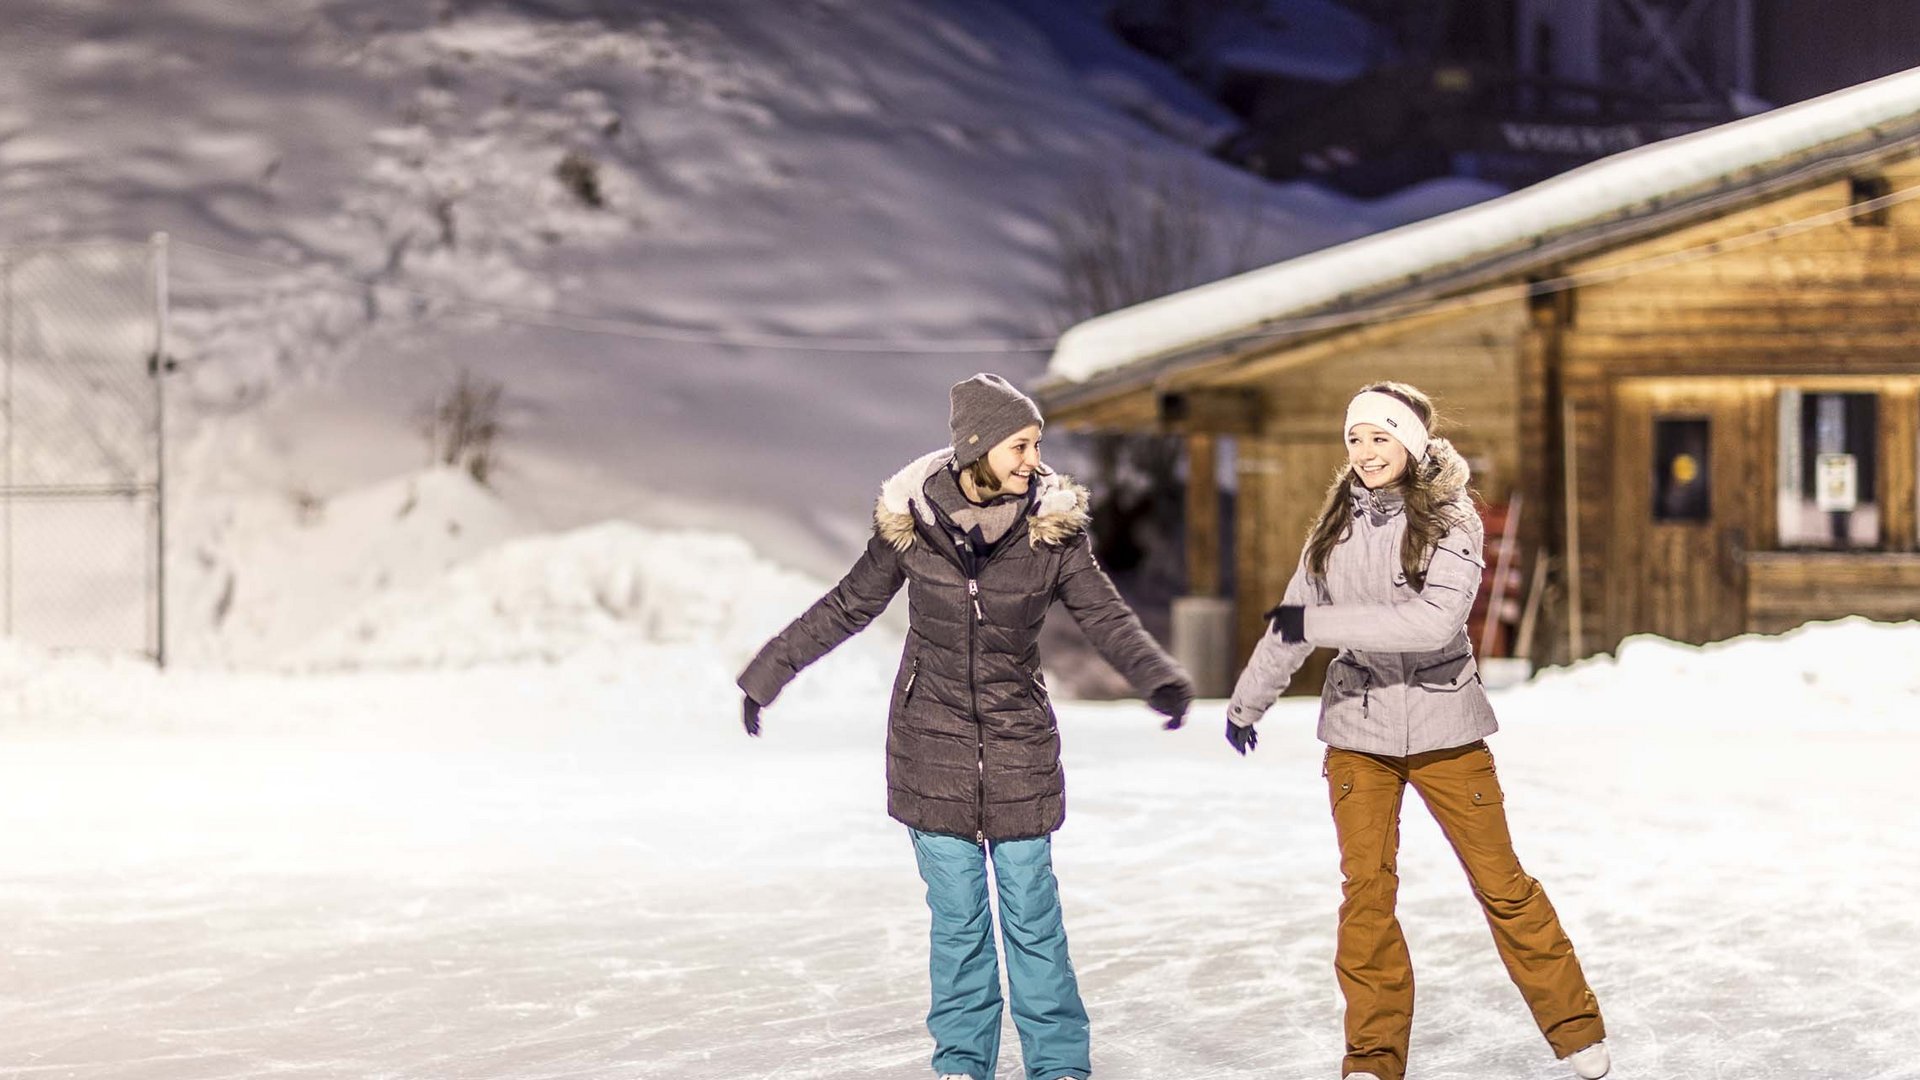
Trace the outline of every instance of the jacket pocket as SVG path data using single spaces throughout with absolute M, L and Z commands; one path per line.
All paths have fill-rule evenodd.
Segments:
M 1479 680 L 1477 664 L 1471 650 L 1452 657 L 1417 669 L 1412 672 L 1412 681 L 1426 691 L 1445 693 L 1457 691 Z
M 1034 700 L 1039 703 L 1046 704 L 1050 702 L 1050 696 L 1041 675 L 1038 671 L 1029 673 L 1029 681 Z
M 1364 718 L 1369 712 L 1373 676 L 1372 671 L 1341 655 L 1335 657 L 1329 666 L 1326 692 L 1323 696 L 1323 702 L 1329 708 L 1357 698 L 1361 714 Z
M 1050 695 L 1041 676 L 1038 671 L 1029 673 L 1029 692 L 1034 702 L 1045 715 L 1049 730 L 1057 730 L 1057 718 L 1051 706 Z
M 1410 715 L 1414 727 L 1413 738 L 1424 746 L 1450 746 L 1484 736 L 1497 728 L 1492 708 L 1479 678 L 1476 661 L 1469 650 L 1441 661 L 1416 668 L 1410 674 Z

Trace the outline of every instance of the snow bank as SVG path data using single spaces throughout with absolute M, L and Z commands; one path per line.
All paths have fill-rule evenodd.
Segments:
M 1807 727 L 1882 730 L 1908 730 L 1920 700 L 1920 622 L 1879 623 L 1852 616 L 1842 620 L 1806 625 L 1778 636 L 1748 635 L 1704 646 L 1682 644 L 1649 635 L 1629 637 L 1613 656 L 1597 657 L 1567 668 L 1545 671 L 1530 684 L 1513 690 L 1509 699 L 1548 714 L 1602 725 L 1612 719 L 1592 703 L 1609 700 L 1616 707 L 1662 711 L 1674 716 L 1675 725 L 1743 723 L 1762 708 L 1773 717 L 1767 722 Z
M 432 469 L 391 478 L 326 499 L 303 489 L 263 494 L 236 503 L 200 540 L 202 560 L 173 625 L 198 630 L 179 641 L 180 652 L 194 659 L 243 664 L 266 663 L 305 643 L 347 613 L 389 591 L 424 585 L 451 567 L 526 530 L 526 524 L 491 491 L 456 469 Z
M 377 666 L 474 666 L 482 663 L 557 662 L 587 649 L 687 646 L 742 659 L 819 597 L 828 586 L 762 559 L 739 537 L 713 532 L 660 532 L 616 521 L 561 534 L 513 541 L 466 562 L 426 585 L 381 595 L 286 659 L 291 666 L 312 670 Z
M 416 701 L 415 733 L 464 726 L 491 713 L 485 702 L 502 695 L 528 705 L 564 686 L 568 700 L 531 709 L 545 715 L 603 713 L 617 700 L 618 723 L 708 721 L 738 698 L 732 681 L 757 650 L 832 587 L 767 560 L 740 537 L 718 532 L 653 530 L 620 521 L 573 531 L 513 540 L 431 574 L 418 574 L 446 553 L 419 550 L 397 560 L 389 550 L 359 565 L 367 550 L 335 552 L 335 566 L 360 565 L 358 576 L 318 575 L 360 602 L 317 634 L 284 651 L 274 664 L 249 670 L 179 668 L 162 672 L 146 661 L 126 655 L 44 649 L 0 638 L 0 730 L 123 731 L 233 730 L 257 733 L 334 728 L 357 713 L 352 701 Z M 902 643 L 898 629 L 883 619 L 801 674 L 779 703 L 796 714 L 853 715 L 864 723 L 882 714 Z M 448 474 L 393 491 L 439 490 L 440 499 L 418 498 L 415 513 L 439 523 L 451 492 L 479 498 Z M 406 587 L 362 587 L 368 579 L 409 561 L 419 581 Z M 311 616 L 316 600 L 288 600 Z M 834 706 L 843 699 L 863 702 L 857 711 Z M 368 493 L 355 503 L 380 506 Z
M 629 677 L 648 682 L 661 704 L 732 697 L 734 678 L 761 646 L 832 587 L 773 563 L 736 535 L 705 531 L 657 531 L 619 521 L 563 533 L 516 540 L 463 563 L 427 585 L 380 595 L 281 661 L 289 671 L 418 670 L 528 664 L 562 664 L 603 677 Z M 895 670 L 901 642 L 897 632 L 874 626 L 846 643 L 795 681 L 801 699 L 826 690 L 883 695 Z

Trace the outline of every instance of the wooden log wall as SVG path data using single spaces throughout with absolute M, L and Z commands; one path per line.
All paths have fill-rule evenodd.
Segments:
M 1848 387 L 1882 393 L 1881 500 L 1892 548 L 1911 551 L 1914 531 L 1915 430 L 1920 424 L 1912 379 L 1920 369 L 1920 244 L 1920 202 L 1894 205 L 1879 225 L 1840 222 L 1746 246 L 1736 238 L 1848 207 L 1856 199 L 1852 182 L 1842 179 L 1679 230 L 1563 268 L 1576 275 L 1631 269 L 1651 258 L 1722 245 L 1721 254 L 1577 287 L 1562 321 L 1552 328 L 1576 475 L 1582 637 L 1580 654 L 1611 650 L 1628 627 L 1617 605 L 1609 612 L 1610 571 L 1615 571 L 1611 498 L 1620 478 L 1613 416 L 1621 380 L 1738 376 L 1763 378 L 1768 395 L 1787 385 L 1815 391 Z M 1920 162 L 1907 158 L 1874 166 L 1894 192 L 1920 184 Z M 1771 546 L 1771 536 L 1759 536 L 1754 548 Z M 1761 513 L 1769 531 L 1774 516 Z
M 1757 554 L 1748 560 L 1749 596 L 1745 630 L 1776 634 L 1809 621 L 1834 619 L 1842 612 L 1885 621 L 1920 620 L 1920 560 L 1910 555 L 1820 554 Z
M 1460 316 L 1447 323 L 1410 326 L 1404 335 L 1308 364 L 1237 380 L 1235 384 L 1257 386 L 1266 404 L 1261 435 L 1237 440 L 1238 515 L 1235 533 L 1237 637 L 1240 659 L 1249 656 L 1263 629 L 1260 617 L 1284 593 L 1329 485 L 1345 459 L 1340 429 L 1348 401 L 1360 387 L 1383 379 L 1410 383 L 1432 396 L 1443 418 L 1441 433 L 1450 436 L 1474 469 L 1473 487 L 1488 500 L 1508 499 L 1520 476 L 1519 405 L 1519 345 L 1528 320 L 1524 305 L 1517 302 Z M 1302 673 L 1292 690 L 1318 692 L 1320 664 Z
M 1440 429 L 1474 465 L 1473 487 L 1491 500 L 1505 500 L 1519 481 L 1520 342 L 1528 324 L 1525 305 L 1517 301 L 1458 314 L 1446 322 L 1411 325 L 1399 336 L 1336 354 L 1300 367 L 1234 377 L 1234 384 L 1256 386 L 1267 401 L 1261 435 L 1301 443 L 1327 441 L 1339 449 L 1346 404 L 1363 385 L 1389 379 L 1414 385 L 1432 397 L 1442 418 Z
M 1238 439 L 1235 471 L 1238 496 L 1234 541 L 1236 671 L 1242 666 L 1266 629 L 1261 615 L 1282 598 L 1303 550 L 1306 534 L 1313 525 L 1328 486 L 1344 460 L 1344 452 L 1333 437 L 1305 440 L 1258 436 Z M 1296 677 L 1290 693 L 1317 692 L 1324 661 Z

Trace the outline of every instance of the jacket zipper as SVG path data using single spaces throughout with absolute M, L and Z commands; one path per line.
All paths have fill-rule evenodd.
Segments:
M 974 622 L 968 624 L 968 697 L 976 729 L 976 760 L 978 779 L 976 812 L 977 816 L 976 843 L 983 847 L 987 844 L 984 832 L 985 815 L 984 726 L 979 717 L 977 704 L 976 655 L 975 626 L 984 623 L 984 612 L 979 600 L 979 580 L 969 574 L 967 578 L 968 592 L 976 617 Z M 965 548 L 967 555 L 965 563 L 954 559 L 956 569 L 968 574 L 967 565 L 972 564 L 973 548 L 963 540 L 960 545 Z
M 916 657 L 912 663 L 909 675 L 903 690 L 903 705 L 910 700 L 911 693 L 916 680 L 920 660 Z
M 984 832 L 985 814 L 984 727 L 978 712 L 976 674 L 976 625 L 985 621 L 978 597 L 978 580 L 970 576 L 967 582 L 969 595 L 976 615 L 976 622 L 968 626 L 968 656 L 969 702 L 976 728 L 977 763 L 977 820 L 976 843 L 984 848 L 986 844 Z

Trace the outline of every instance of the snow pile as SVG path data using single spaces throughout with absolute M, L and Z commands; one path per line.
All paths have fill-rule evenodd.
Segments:
M 659 646 L 724 657 L 724 663 L 742 663 L 766 640 L 818 598 L 828 586 L 763 560 L 738 536 L 700 531 L 660 532 L 621 522 L 610 522 L 558 535 L 520 539 L 474 558 L 424 586 L 382 595 L 287 659 L 291 666 L 307 669 L 432 666 L 561 661 L 584 651 Z
M 1547 672 L 1512 693 L 1514 699 L 1533 707 L 1604 724 L 1611 718 L 1594 712 L 1589 702 L 1598 696 L 1674 715 L 1677 722 L 1741 722 L 1743 710 L 1763 708 L 1782 723 L 1857 728 L 1908 728 L 1920 703 L 1920 666 L 1912 661 L 1920 651 L 1920 623 L 1877 623 L 1857 616 L 1836 621 L 1809 624 L 1777 636 L 1748 635 L 1704 646 L 1687 645 L 1647 635 L 1628 638 L 1613 657 L 1596 657 L 1571 667 Z
M 422 585 L 458 563 L 523 531 L 525 526 L 495 494 L 455 469 L 435 469 L 391 478 L 328 500 L 300 488 L 234 503 L 201 546 L 200 589 L 182 592 L 196 608 L 174 618 L 175 626 L 205 626 L 210 629 L 179 644 L 187 655 L 200 659 L 217 658 L 236 663 L 266 663 L 304 644 L 347 612 L 388 592 Z
M 151 663 L 128 655 L 51 651 L 7 636 L 0 640 L 0 731 L 28 726 L 69 730 L 101 726 L 111 728 L 131 723 L 146 727 L 155 726 L 156 710 L 151 708 L 162 687 L 161 676 Z

